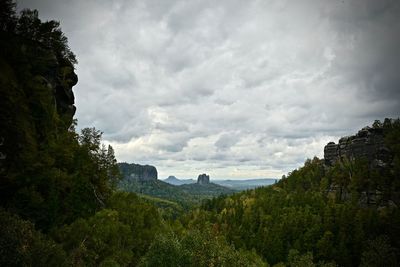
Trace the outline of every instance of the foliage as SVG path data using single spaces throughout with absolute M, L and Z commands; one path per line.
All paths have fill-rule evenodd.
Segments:
M 117 192 L 108 201 L 106 208 L 101 210 L 91 217 L 85 219 L 81 218 L 75 221 L 71 224 L 63 227 L 53 233 L 56 241 L 63 244 L 64 248 L 69 254 L 69 261 L 74 265 L 79 265 L 100 266 L 109 264 L 113 262 L 121 266 L 126 266 L 130 264 L 135 264 L 138 260 L 147 250 L 155 236 L 162 228 L 161 219 L 155 207 L 145 203 L 134 194 L 122 192 Z
M 128 192 L 133 192 L 138 194 L 150 196 L 165 199 L 176 203 L 186 209 L 191 208 L 189 207 L 196 204 L 200 201 L 194 198 L 189 194 L 181 190 L 176 186 L 174 186 L 159 180 L 147 181 L 140 181 L 136 179 L 128 179 L 126 178 L 121 181 L 119 185 L 119 189 Z
M 306 161 L 303 167 L 291 172 L 278 183 L 270 187 L 256 189 L 226 197 L 215 198 L 204 203 L 201 209 L 194 210 L 182 220 L 184 226 L 201 229 L 209 222 L 236 247 L 249 250 L 253 249 L 267 261 L 272 264 L 285 263 L 291 266 L 311 266 L 317 264 L 348 266 L 377 262 L 382 256 L 374 255 L 378 242 L 382 248 L 382 252 L 390 267 L 399 257 L 400 243 L 396 237 L 400 235 L 400 213 L 397 207 L 399 190 L 396 158 L 399 156 L 399 120 L 386 121 L 383 125 L 385 133 L 386 143 L 392 154 L 393 162 L 382 169 L 371 167 L 370 163 L 362 159 L 350 160 L 344 159 L 331 168 L 327 168 L 318 158 Z M 386 236 L 385 241 L 380 240 L 380 236 Z
M 169 184 L 163 181 L 157 180 L 141 181 L 137 179 L 125 176 L 119 184 L 119 188 L 124 191 L 131 192 L 165 199 L 176 203 L 184 209 L 187 210 L 194 206 L 201 204 L 202 200 L 210 199 L 216 196 L 223 195 L 233 194 L 235 191 L 230 189 L 213 183 L 207 184 L 188 184 L 177 186 Z
M 35 230 L 34 225 L 28 221 L 25 221 L 10 213 L 0 210 L 0 266 L 61 266 L 65 265 L 66 255 L 61 246 L 60 246 L 50 239 L 41 233 Z
M 134 242 L 131 229 L 126 225 L 119 221 L 118 211 L 104 209 L 87 219 L 79 219 L 75 221 L 70 225 L 63 228 L 59 231 L 59 237 L 55 239 L 63 243 L 65 250 L 70 253 L 71 262 L 75 265 L 82 265 L 97 266 L 102 264 L 106 261 L 112 260 L 120 265 L 127 265 L 132 259 L 133 255 L 131 248 Z
M 38 17 L 38 11 L 25 9 L 21 13 L 19 17 L 14 30 L 17 34 L 22 36 L 27 39 L 37 42 L 41 45 L 56 52 L 57 57 L 64 58 L 75 64 L 77 63 L 76 57 L 70 49 L 67 43 L 67 39 L 60 29 L 60 23 L 55 21 L 50 21 L 42 22 Z
M 138 195 L 143 201 L 152 205 L 153 205 L 158 208 L 158 211 L 164 220 L 173 220 L 177 218 L 182 215 L 185 211 L 182 206 L 175 202 L 167 200 L 168 199 L 159 198 L 147 195 L 139 194 Z
M 201 266 L 269 266 L 264 262 L 253 252 L 249 252 L 240 250 L 236 250 L 225 241 L 223 237 L 210 232 L 206 228 L 202 231 L 194 230 L 186 232 L 181 238 L 173 234 L 167 235 L 161 235 L 157 237 L 139 266 L 192 266 L 194 267 Z
M 68 47 L 66 38 L 60 30 L 58 22 L 51 21 L 43 22 L 39 19 L 37 11 L 23 10 L 20 15 L 16 15 L 14 1 L 1 0 L 0 40 L 0 132 L 0 206 L 24 219 L 32 222 L 37 229 L 47 232 L 66 223 L 71 223 L 77 219 L 91 216 L 97 211 L 104 207 L 106 201 L 110 197 L 119 178 L 119 174 L 113 150 L 109 145 L 107 149 L 101 145 L 101 133 L 93 128 L 83 129 L 81 135 L 75 132 L 76 122 L 72 122 L 72 115 L 64 105 L 71 104 L 74 95 L 68 91 L 76 82 L 76 76 L 73 71 L 73 64 L 77 62 Z M 74 109 L 69 107 L 70 112 Z
M 396 256 L 397 250 L 390 245 L 389 237 L 385 236 L 379 236 L 374 239 L 369 241 L 367 246 L 365 250 L 362 254 L 362 260 L 360 266 L 364 267 L 371 266 L 398 266 L 398 260 Z

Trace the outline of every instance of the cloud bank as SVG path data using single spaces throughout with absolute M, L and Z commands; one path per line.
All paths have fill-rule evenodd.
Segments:
M 79 83 L 74 87 L 79 127 L 94 126 L 104 132 L 104 140 L 114 146 L 119 161 L 153 164 L 158 168 L 161 177 L 172 175 L 189 178 L 206 171 L 214 178 L 278 177 L 302 164 L 306 158 L 323 155 L 323 147 L 327 142 L 352 133 L 378 119 L 386 117 L 398 117 L 400 113 L 400 5 L 398 1 L 382 0 L 333 1 L 329 0 L 273 1 L 224 1 L 184 0 L 112 1 L 45 0 L 41 1 L 19 1 L 19 7 L 37 8 L 42 19 L 59 19 L 79 62 L 77 69 Z

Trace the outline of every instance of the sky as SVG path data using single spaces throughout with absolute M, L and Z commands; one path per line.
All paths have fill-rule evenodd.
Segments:
M 117 160 L 157 166 L 160 179 L 172 175 L 181 178 L 194 178 L 201 173 L 208 173 L 212 179 L 278 178 L 303 164 L 307 158 L 322 157 L 324 145 L 343 136 L 354 134 L 360 129 L 386 117 L 400 117 L 400 0 L 246 0 L 217 1 L 205 0 L 148 0 L 144 1 L 102 0 L 18 0 L 19 8 L 38 9 L 41 20 L 58 20 L 78 61 L 76 72 L 80 80 L 74 89 L 79 127 L 95 127 L 103 132 L 104 143 L 113 145 Z

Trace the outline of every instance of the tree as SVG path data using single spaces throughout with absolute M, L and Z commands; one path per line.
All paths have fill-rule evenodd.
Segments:
M 396 250 L 390 244 L 389 239 L 385 236 L 380 236 L 375 239 L 369 241 L 367 247 L 362 254 L 361 265 L 359 266 L 366 267 L 375 267 L 382 266 L 393 267 L 398 266 L 398 260 L 396 254 Z
M 57 240 L 63 243 L 64 248 L 70 253 L 70 260 L 73 265 L 81 265 L 98 266 L 112 261 L 121 266 L 127 266 L 131 261 L 133 256 L 132 249 L 134 242 L 132 232 L 130 227 L 119 220 L 119 215 L 117 211 L 107 209 L 103 209 L 88 219 L 78 219 L 70 225 L 60 229 L 56 235 Z
M 12 32 L 14 30 L 16 23 L 16 17 L 15 12 L 16 4 L 11 0 L 3 0 L 1 1 L 0 2 L 0 31 L 8 32 Z
M 0 209 L 0 266 L 66 266 L 66 254 L 60 245 L 55 243 L 55 242 L 36 230 L 35 229 L 33 224 L 28 221 L 23 220 L 17 216 Z
M 68 41 L 66 37 L 63 33 L 60 28 L 60 23 L 56 21 L 49 21 L 43 22 L 39 19 L 37 10 L 24 9 L 22 10 L 15 29 L 16 33 L 26 38 L 36 42 L 48 49 L 53 50 L 59 59 L 66 59 L 73 64 L 78 63 L 74 54 L 70 49 L 68 45 Z
M 93 127 L 91 128 L 86 128 L 82 129 L 78 139 L 81 145 L 86 148 L 90 153 L 95 155 L 100 153 L 101 138 L 103 133 L 99 130 L 97 130 Z

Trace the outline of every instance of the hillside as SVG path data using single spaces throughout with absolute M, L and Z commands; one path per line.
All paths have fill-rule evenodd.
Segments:
M 225 194 L 231 194 L 235 192 L 234 190 L 211 183 L 205 185 L 195 184 L 175 186 L 160 180 L 145 181 L 141 181 L 131 177 L 132 176 L 126 176 L 119 182 L 119 188 L 124 191 L 137 193 L 139 194 L 151 196 L 164 199 L 178 203 L 184 208 L 188 208 L 201 203 L 202 200 Z
M 271 185 L 278 181 L 277 179 L 267 178 L 263 178 L 265 179 L 259 178 L 261 179 L 255 179 L 235 180 L 214 180 L 213 182 L 220 185 L 236 190 L 242 190 L 253 189 L 258 187 L 267 186 Z
M 123 163 L 118 163 L 122 178 L 119 182 L 118 188 L 123 191 L 132 192 L 140 194 L 159 198 L 175 202 L 187 209 L 188 208 L 201 203 L 202 200 L 226 194 L 231 194 L 235 192 L 234 190 L 215 184 L 209 183 L 203 184 L 195 183 L 191 184 L 174 185 L 157 179 L 157 170 L 154 166 Z M 178 184 L 180 180 L 170 177 L 170 181 L 178 181 Z
M 400 233 L 399 227 L 400 217 L 399 205 L 400 181 L 400 119 L 395 120 L 385 120 L 385 124 L 376 124 L 374 132 L 380 132 L 384 141 L 379 143 L 376 150 L 370 150 L 369 154 L 360 153 L 350 159 L 344 157 L 340 158 L 333 164 L 325 159 L 314 158 L 305 162 L 304 166 L 290 173 L 275 185 L 239 193 L 228 197 L 212 199 L 203 205 L 201 209 L 186 217 L 185 223 L 201 228 L 208 224 L 215 228 L 237 248 L 253 249 L 271 264 L 297 262 L 298 266 L 315 266 L 319 263 L 343 266 L 398 266 L 400 243 L 398 237 Z M 377 165 L 375 160 L 383 146 L 390 157 L 383 164 Z M 377 143 L 367 142 L 368 147 Z
M 194 184 L 186 184 L 179 186 L 180 189 L 190 194 L 195 197 L 202 198 L 210 198 L 221 195 L 225 195 L 234 193 L 237 190 L 233 190 L 214 183 L 210 183 L 204 184 L 192 183 Z
M 175 202 L 186 208 L 199 202 L 198 200 L 187 193 L 179 189 L 179 187 L 175 186 L 169 184 L 159 180 L 147 181 L 140 181 L 132 179 L 130 180 L 125 180 L 123 179 L 120 183 L 119 187 L 122 191 L 138 193 L 138 194 L 155 197 Z

